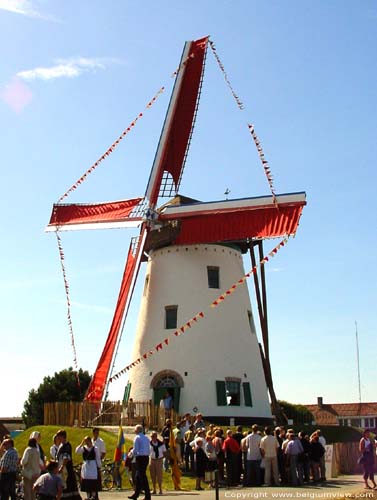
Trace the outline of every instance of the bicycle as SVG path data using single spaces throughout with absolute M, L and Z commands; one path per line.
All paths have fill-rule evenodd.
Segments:
M 102 488 L 104 490 L 111 490 L 118 481 L 116 481 L 117 476 L 116 465 L 115 463 L 109 460 L 104 462 L 102 467 L 100 471 Z M 78 464 L 73 467 L 78 487 L 81 489 L 81 470 L 82 464 Z
M 77 464 L 79 465 L 74 465 L 73 467 L 76 478 L 77 484 L 80 489 L 81 481 L 81 464 Z
M 109 460 L 105 460 L 102 467 L 101 471 L 102 485 L 103 490 L 109 490 L 113 488 L 114 484 L 114 476 L 115 464 Z
M 101 475 L 101 482 L 103 490 L 110 490 L 114 488 L 114 487 L 121 488 L 121 477 L 118 464 L 109 459 L 104 461 L 102 467 L 100 471 Z M 79 487 L 81 483 L 81 464 L 73 466 L 77 481 Z

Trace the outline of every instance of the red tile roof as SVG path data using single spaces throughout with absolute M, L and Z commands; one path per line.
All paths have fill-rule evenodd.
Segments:
M 318 404 L 305 405 L 308 410 L 314 415 L 316 423 L 326 425 L 333 425 L 337 424 L 339 418 L 366 417 L 377 417 L 377 403 L 372 402 L 370 403 L 351 403 L 329 404 L 323 404 L 319 407 Z

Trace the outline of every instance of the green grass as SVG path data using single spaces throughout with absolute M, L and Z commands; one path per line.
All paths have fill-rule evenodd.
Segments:
M 40 443 L 44 451 L 47 458 L 49 458 L 49 450 L 53 443 L 53 437 L 61 427 L 59 426 L 38 426 L 34 427 L 31 427 L 21 433 L 14 439 L 16 448 L 20 454 L 26 448 L 31 432 L 38 431 L 41 433 L 41 439 Z M 73 461 L 75 465 L 81 463 L 81 456 L 74 453 L 75 448 L 80 444 L 83 438 L 87 435 L 92 436 L 92 429 L 68 427 L 64 427 L 67 433 L 67 440 L 71 443 L 73 451 Z M 117 440 L 117 435 L 102 429 L 100 434 L 106 445 L 107 453 L 106 458 L 113 458 Z M 128 446 L 132 446 L 129 442 Z
M 30 434 L 34 431 L 39 431 L 41 434 L 41 445 L 47 458 L 49 458 L 49 450 L 53 443 L 53 435 L 62 427 L 56 426 L 38 426 L 31 427 L 18 435 L 14 440 L 17 451 L 21 456 L 27 445 Z M 73 451 L 73 461 L 75 466 L 82 463 L 82 457 L 74 452 L 75 448 L 80 444 L 83 438 L 87 435 L 92 436 L 92 428 L 83 428 L 65 427 L 67 434 L 67 439 L 71 444 Z M 106 445 L 106 459 L 113 460 L 115 450 L 117 442 L 117 434 L 101 429 L 100 434 Z M 191 490 L 195 488 L 195 479 L 189 476 L 182 475 L 181 480 L 181 488 L 184 490 Z M 174 486 L 170 473 L 163 472 L 163 490 L 174 490 Z M 131 486 L 124 469 L 122 472 L 122 482 L 123 488 L 129 489 Z M 132 446 L 132 442 L 126 438 L 126 443 L 125 447 L 127 451 Z M 152 485 L 148 471 L 149 484 Z

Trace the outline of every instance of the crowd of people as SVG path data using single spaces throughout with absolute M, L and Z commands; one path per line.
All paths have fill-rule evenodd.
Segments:
M 285 429 L 282 425 L 273 429 L 267 426 L 263 430 L 256 424 L 246 431 L 239 425 L 235 432 L 211 425 L 206 425 L 200 412 L 194 419 L 188 413 L 174 425 L 168 417 L 160 434 L 153 430 L 149 436 L 145 435 L 142 425 L 136 425 L 134 443 L 124 457 L 124 466 L 129 469 L 134 492 L 129 498 L 136 500 L 142 491 L 146 500 L 150 500 L 152 494 L 163 494 L 163 470 L 172 472 L 175 477 L 183 471 L 196 478 L 196 490 L 202 490 L 204 480 L 211 487 L 215 486 L 215 470 L 220 484 L 230 486 L 272 486 L 285 485 L 298 486 L 311 482 L 318 483 L 326 481 L 325 468 L 325 448 L 326 442 L 319 429 L 310 435 L 302 431 L 296 435 L 293 429 Z M 21 466 L 25 500 L 51 500 L 56 499 L 81 500 L 72 458 L 72 447 L 67 438 L 66 430 L 62 429 L 56 433 L 49 451 L 51 456 L 48 461 L 40 443 L 41 435 L 36 430 L 30 434 L 28 445 L 20 457 L 10 436 L 5 436 L 0 445 L 0 500 L 15 500 L 16 473 Z M 99 428 L 94 428 L 91 436 L 87 435 L 75 449 L 76 454 L 82 455 L 83 463 L 81 467 L 80 490 L 86 493 L 87 500 L 98 500 L 98 493 L 101 489 L 101 465 L 106 453 L 105 443 L 99 436 Z M 365 431 L 359 445 L 360 455 L 359 463 L 363 465 L 365 488 L 377 488 L 374 478 L 374 467 L 376 443 L 371 437 L 369 431 Z M 153 489 L 151 493 L 146 473 L 149 466 Z
M 150 492 L 146 472 L 149 463 L 153 487 L 152 493 L 156 493 L 156 485 L 162 491 L 162 472 L 172 470 L 172 476 L 174 466 L 196 478 L 196 490 L 203 490 L 204 480 L 211 487 L 215 486 L 214 470 L 217 470 L 219 483 L 229 486 L 273 486 L 284 485 L 299 486 L 308 482 L 319 483 L 326 481 L 325 466 L 325 450 L 326 442 L 319 429 L 310 435 L 302 431 L 296 435 L 293 429 L 286 429 L 281 426 L 273 430 L 267 426 L 262 430 L 255 424 L 247 431 L 243 432 L 242 426 L 238 426 L 235 433 L 230 429 L 224 432 L 222 428 L 211 424 L 207 427 L 200 412 L 193 421 L 189 413 L 174 425 L 167 417 L 159 439 L 157 432 L 153 431 L 150 437 L 145 436 L 140 425 L 135 427 L 136 438 L 126 460 L 132 470 L 135 483 L 135 493 L 128 497 L 132 500 L 137 499 L 141 491 L 145 491 L 145 499 L 150 500 Z
M 325 466 L 325 439 L 319 430 L 309 435 L 303 431 L 296 435 L 292 428 L 287 430 L 281 426 L 272 430 L 269 426 L 262 429 L 255 425 L 245 432 L 239 425 L 234 433 L 229 428 L 225 433 L 222 428 L 212 425 L 206 426 L 200 412 L 192 422 L 190 414 L 186 414 L 183 420 L 178 422 L 173 426 L 171 420 L 167 419 L 161 433 L 166 450 L 163 466 L 167 471 L 169 467 L 169 455 L 171 444 L 170 435 L 173 431 L 175 446 L 174 454 L 177 458 L 178 464 L 184 471 L 194 474 L 197 479 L 196 487 L 199 491 L 207 472 L 218 470 L 219 481 L 231 486 L 242 485 L 246 486 L 277 485 L 300 485 L 308 481 L 321 482 L 326 481 Z M 207 474 L 209 483 L 213 485 L 213 475 Z
M 60 500 L 62 497 L 67 500 L 81 500 L 72 458 L 72 447 L 68 440 L 66 430 L 60 429 L 53 438 L 53 443 L 50 448 L 50 456 L 48 460 L 40 443 L 41 435 L 38 431 L 31 432 L 26 449 L 20 457 L 14 446 L 14 440 L 9 436 L 5 436 L 0 446 L 0 500 L 16 500 L 16 489 L 17 471 L 21 468 L 23 488 L 23 495 L 25 500 L 33 500 L 37 498 L 41 500 Z M 101 461 L 106 453 L 105 443 L 99 436 L 99 428 L 94 428 L 92 436 L 86 436 L 74 451 L 83 457 L 83 463 L 81 470 L 80 490 L 87 493 L 87 500 L 98 500 L 98 493 L 101 489 L 101 479 L 100 475 Z
M 149 465 L 154 494 L 163 492 L 163 470 L 168 471 L 175 467 L 174 479 L 182 470 L 196 478 L 196 490 L 202 490 L 204 481 L 215 487 L 214 470 L 218 471 L 219 482 L 229 486 L 252 486 L 289 484 L 300 485 L 311 480 L 317 482 L 325 480 L 324 453 L 325 441 L 319 430 L 309 436 L 301 431 L 297 437 L 291 428 L 285 431 L 284 427 L 276 427 L 273 432 L 268 426 L 263 431 L 255 424 L 246 432 L 239 426 L 235 432 L 211 425 L 206 425 L 200 412 L 194 419 L 188 413 L 174 425 L 168 417 L 160 435 L 154 430 L 149 437 L 144 434 L 142 426 L 136 425 L 134 444 L 125 457 L 125 467 L 129 469 L 134 492 L 129 498 L 135 500 L 143 490 L 147 500 L 151 494 L 146 474 Z M 25 500 L 35 500 L 37 495 L 41 500 L 61 499 L 81 500 L 72 458 L 73 451 L 65 430 L 57 431 L 50 449 L 49 462 L 40 444 L 41 434 L 35 431 L 31 434 L 23 455 L 19 457 L 12 439 L 8 436 L 2 442 L 0 448 L 0 500 L 15 499 L 16 472 L 21 467 Z M 92 436 L 86 435 L 74 451 L 83 457 L 79 490 L 86 493 L 87 500 L 98 500 L 98 493 L 101 489 L 101 465 L 106 453 L 105 443 L 99 436 L 99 428 L 93 428 Z

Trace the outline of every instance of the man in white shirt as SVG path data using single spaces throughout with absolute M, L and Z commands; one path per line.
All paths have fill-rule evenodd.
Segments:
M 146 475 L 146 471 L 149 463 L 150 447 L 150 441 L 143 432 L 143 427 L 140 425 L 135 425 L 135 434 L 133 450 L 136 458 L 136 464 L 135 489 L 134 494 L 127 497 L 132 500 L 136 500 L 143 489 L 145 496 L 144 500 L 151 500 L 151 495 L 148 480 Z
M 106 446 L 104 441 L 99 436 L 100 429 L 95 427 L 92 431 L 93 439 L 93 443 L 98 449 L 101 460 L 103 460 L 106 454 Z
M 255 423 L 252 427 L 252 433 L 244 438 L 244 445 L 247 450 L 246 465 L 246 482 L 247 486 L 261 486 L 261 481 L 260 466 L 262 458 L 260 447 L 262 437 L 258 433 L 258 427 Z
M 277 451 L 279 444 L 276 438 L 271 434 L 271 430 L 269 427 L 265 427 L 265 436 L 261 440 L 260 447 L 262 456 L 264 460 L 265 470 L 265 483 L 267 486 L 271 486 L 271 471 L 273 478 L 274 484 L 277 486 L 279 483 L 279 479 L 277 457 Z

